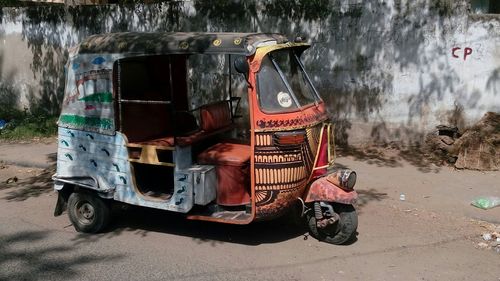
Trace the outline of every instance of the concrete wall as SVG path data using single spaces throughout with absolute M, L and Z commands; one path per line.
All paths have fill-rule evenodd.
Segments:
M 4 8 L 1 13 L 0 42 L 0 102 L 57 112 L 61 99 L 63 74 L 67 48 L 90 34 L 118 31 L 232 31 L 250 32 L 255 31 L 286 33 L 291 38 L 301 34 L 314 45 L 304 56 L 304 60 L 336 123 L 337 141 L 348 143 L 398 141 L 415 142 L 422 140 L 424 133 L 440 123 L 455 124 L 462 127 L 477 121 L 486 111 L 500 112 L 500 15 L 473 15 L 468 13 L 469 5 L 466 1 L 432 0 L 410 0 L 364 1 L 358 0 L 312 1 L 218 1 L 214 3 L 200 0 L 136 6 L 64 7 L 59 6 L 13 9 Z

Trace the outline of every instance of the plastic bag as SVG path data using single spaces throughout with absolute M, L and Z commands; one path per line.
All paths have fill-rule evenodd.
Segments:
M 472 205 L 479 208 L 484 209 L 488 209 L 500 206 L 500 197 L 484 196 L 482 197 L 478 197 L 471 202 Z

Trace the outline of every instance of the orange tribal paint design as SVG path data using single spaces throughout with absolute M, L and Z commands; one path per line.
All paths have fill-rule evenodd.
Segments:
M 305 141 L 301 144 L 288 147 L 274 146 L 272 138 L 273 133 L 256 133 L 255 159 L 255 188 L 256 212 L 256 218 L 258 219 L 275 217 L 281 215 L 281 212 L 286 211 L 287 207 L 293 203 L 297 197 L 301 197 L 306 187 L 311 174 L 314 163 L 315 157 L 319 144 L 319 139 L 322 128 L 322 123 L 311 127 L 305 128 L 306 132 Z

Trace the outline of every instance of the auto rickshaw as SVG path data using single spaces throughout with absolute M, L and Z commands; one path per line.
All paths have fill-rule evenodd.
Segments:
M 329 123 L 325 105 L 304 68 L 299 56 L 310 46 L 300 40 L 289 41 L 284 35 L 256 33 L 142 33 L 128 32 L 92 35 L 71 50 L 66 68 L 65 93 L 58 128 L 57 172 L 53 177 L 55 190 L 59 193 L 54 215 L 68 211 L 69 218 L 77 231 L 91 233 L 100 232 L 109 222 L 112 202 L 117 202 L 181 213 L 188 219 L 233 224 L 243 224 L 280 217 L 296 206 L 314 238 L 334 244 L 344 244 L 356 234 L 357 215 L 353 205 L 358 195 L 353 189 L 357 174 L 349 170 L 332 170 L 334 155 L 333 125 Z

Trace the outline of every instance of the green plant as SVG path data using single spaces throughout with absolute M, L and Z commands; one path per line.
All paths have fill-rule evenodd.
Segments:
M 39 137 L 48 137 L 56 135 L 57 131 L 57 124 L 56 126 L 57 117 L 41 113 L 32 114 L 25 109 L 24 111 L 13 108 L 4 108 L 0 107 L 0 120 L 4 120 L 7 122 L 4 128 L 0 130 L 0 139 L 15 140 L 24 140 Z

